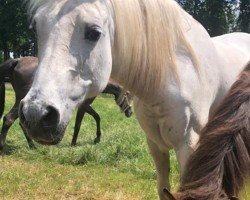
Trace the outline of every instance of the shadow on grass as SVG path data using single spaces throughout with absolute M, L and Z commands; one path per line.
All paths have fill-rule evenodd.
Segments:
M 35 150 L 37 149 L 36 145 L 35 145 L 31 147 L 28 146 L 28 145 L 25 147 L 21 146 L 23 145 L 6 144 L 5 144 L 3 149 L 1 150 L 0 151 L 0 156 L 4 156 L 13 155 L 17 152 L 22 149 L 22 150 L 26 149 L 24 150 Z
M 3 149 L 0 151 L 0 155 L 2 156 L 7 155 L 11 155 L 15 153 L 19 147 L 20 146 L 8 145 L 10 144 L 5 144 Z
M 99 144 L 100 143 L 95 144 L 94 141 L 95 140 L 90 140 L 86 141 L 80 142 L 75 143 L 77 144 L 72 146 L 71 143 L 67 143 L 59 144 L 58 147 L 68 148 L 72 148 L 83 147 L 87 145 L 94 145 L 94 146 Z

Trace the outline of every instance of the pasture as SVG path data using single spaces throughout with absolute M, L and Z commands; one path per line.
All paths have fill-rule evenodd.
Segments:
M 73 115 L 62 142 L 56 146 L 42 146 L 36 143 L 37 150 L 30 150 L 17 121 L 11 128 L 7 137 L 7 144 L 0 158 L 0 199 L 74 199 L 127 200 L 139 199 L 148 200 L 157 199 L 156 182 L 156 174 L 152 159 L 148 152 L 144 133 L 139 126 L 134 114 L 131 118 L 127 118 L 120 112 L 112 97 L 101 96 L 92 104 L 101 117 L 102 138 L 100 144 L 94 145 L 93 142 L 95 135 L 96 128 L 94 119 L 88 115 L 85 116 L 83 122 L 76 147 L 70 147 L 73 132 L 75 113 Z M 178 186 L 179 175 L 176 159 L 172 151 L 171 154 L 171 184 L 175 190 Z M 7 85 L 5 112 L 9 110 L 14 101 L 14 94 L 11 87 Z M 246 196 L 245 200 L 250 199 L 250 191 L 246 189 L 243 192 Z
M 99 97 L 92 105 L 101 116 L 101 125 L 103 136 L 100 144 L 94 146 L 93 141 L 95 137 L 96 128 L 94 119 L 90 116 L 86 114 L 84 118 L 76 147 L 71 147 L 70 144 L 72 137 L 74 124 L 75 114 L 73 115 L 62 142 L 56 146 L 43 146 L 36 143 L 37 150 L 30 150 L 25 139 L 17 120 L 11 128 L 7 137 L 7 144 L 0 162 L 0 199 L 132 199 L 157 199 L 155 168 L 146 146 L 145 135 L 139 126 L 134 114 L 131 118 L 127 118 L 122 114 L 112 98 Z M 14 95 L 11 86 L 7 86 L 5 112 L 9 110 L 14 101 Z M 173 168 L 173 173 L 172 183 L 177 182 L 178 178 L 177 168 Z M 172 159 L 176 159 L 173 155 Z

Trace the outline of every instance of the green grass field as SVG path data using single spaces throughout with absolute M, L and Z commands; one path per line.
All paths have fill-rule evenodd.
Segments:
M 156 177 L 155 168 L 148 152 L 144 134 L 137 122 L 134 115 L 130 118 L 126 118 L 115 104 L 112 98 L 106 98 L 100 97 L 94 102 L 93 106 L 101 116 L 102 138 L 100 144 L 94 145 L 93 141 L 95 137 L 95 122 L 90 116 L 86 115 L 83 122 L 76 147 L 71 147 L 70 144 L 73 132 L 75 113 L 73 115 L 62 142 L 56 146 L 42 146 L 36 143 L 37 149 L 31 150 L 27 147 L 27 143 L 19 126 L 17 120 L 10 130 L 7 139 L 7 144 L 0 159 L 0 199 L 61 199 L 82 199 L 90 200 L 94 199 L 107 200 L 152 200 L 157 199 L 156 184 Z M 171 154 L 171 184 L 175 190 L 178 186 L 179 174 L 176 160 L 172 151 Z M 9 85 L 6 92 L 6 112 L 13 105 L 14 95 Z

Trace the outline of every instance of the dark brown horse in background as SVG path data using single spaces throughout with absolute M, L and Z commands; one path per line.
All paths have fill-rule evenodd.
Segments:
M 238 199 L 237 197 L 244 184 L 244 181 L 250 178 L 250 62 L 241 74 L 238 80 L 233 85 L 225 98 L 202 132 L 197 150 L 193 153 L 188 162 L 186 168 L 179 191 L 173 195 L 166 189 L 164 190 L 166 199 L 169 200 L 229 200 Z
M 5 81 L 7 77 L 15 92 L 15 104 L 8 113 L 4 116 L 3 120 L 3 124 L 0 137 L 0 149 L 2 149 L 5 143 L 6 138 L 8 130 L 14 122 L 18 117 L 18 109 L 20 101 L 25 97 L 31 86 L 33 79 L 34 74 L 37 68 L 38 63 L 38 59 L 35 57 L 25 57 L 18 59 L 11 59 L 7 61 L 0 65 L 0 119 L 2 116 L 4 111 L 5 97 Z M 76 143 L 82 120 L 85 113 L 90 114 L 95 119 L 97 128 L 96 137 L 94 143 L 100 142 L 101 133 L 100 122 L 100 117 L 98 113 L 90 106 L 96 97 L 87 100 L 80 105 L 78 109 L 75 123 L 74 132 L 72 140 L 71 145 L 76 145 Z M 128 92 L 124 92 L 122 88 L 118 85 L 110 82 L 105 89 L 103 93 L 113 94 L 115 98 L 116 103 L 120 106 L 122 113 L 123 111 L 128 118 L 132 115 L 132 109 L 131 107 L 132 97 Z M 22 129 L 30 147 L 34 147 L 32 140 L 28 137 L 26 132 L 21 123 L 19 123 Z

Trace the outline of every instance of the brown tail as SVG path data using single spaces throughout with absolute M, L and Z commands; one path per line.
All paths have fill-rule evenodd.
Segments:
M 229 92 L 207 125 L 202 132 L 198 148 L 191 157 L 189 161 L 182 181 L 182 185 L 180 189 L 181 196 L 185 199 L 185 196 L 203 200 L 212 199 L 229 199 L 234 196 L 238 195 L 243 185 L 246 178 L 250 176 L 250 62 L 240 76 L 240 78 L 234 83 Z
M 2 116 L 4 111 L 5 101 L 5 78 L 10 78 L 11 74 L 12 74 L 13 70 L 17 64 L 18 63 L 18 59 L 10 59 L 0 65 L 0 120 Z

